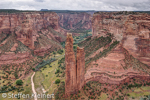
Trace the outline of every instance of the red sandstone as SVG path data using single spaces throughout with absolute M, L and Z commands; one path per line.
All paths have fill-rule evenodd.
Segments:
M 73 49 L 73 41 L 72 34 L 67 34 L 66 44 L 65 49 L 65 57 L 66 71 L 65 86 L 65 95 L 68 96 L 71 94 L 74 94 L 78 92 L 78 90 L 79 90 L 83 87 L 84 83 L 85 66 L 85 59 L 84 48 L 81 48 L 77 47 L 77 56 L 75 61 L 75 57 Z

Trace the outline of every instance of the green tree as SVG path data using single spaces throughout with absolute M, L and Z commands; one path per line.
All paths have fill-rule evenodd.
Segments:
M 57 79 L 55 82 L 55 84 L 59 84 L 60 83 L 60 79 Z
M 53 51 L 53 54 L 55 58 L 56 52 Z
M 60 71 L 60 69 L 57 69 L 55 73 L 59 73 Z
M 53 52 L 54 56 L 56 53 L 57 52 Z
M 18 85 L 22 85 L 23 83 L 23 81 L 21 80 L 17 80 L 16 83 Z

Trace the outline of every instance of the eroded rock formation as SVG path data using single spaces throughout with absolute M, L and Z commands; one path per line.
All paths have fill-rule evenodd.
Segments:
M 114 36 L 116 40 L 120 41 L 125 49 L 132 55 L 143 63 L 148 64 L 146 65 L 150 66 L 150 23 L 150 15 L 145 13 L 120 12 L 98 12 L 93 15 L 92 24 L 92 26 L 93 36 L 102 35 L 106 34 L 102 31 L 108 31 L 105 33 L 112 33 Z
M 76 81 L 77 79 L 76 74 L 77 76 L 76 69 L 76 61 L 73 49 L 73 39 L 72 34 L 67 34 L 67 36 L 65 48 L 65 57 L 66 71 L 65 86 L 65 95 L 68 96 L 71 94 L 72 94 L 76 93 L 77 89 L 77 85 Z
M 84 48 L 77 47 L 77 51 L 76 60 L 77 64 L 76 62 L 77 66 L 77 89 L 80 90 L 84 84 L 84 80 L 85 68 L 85 57 Z
M 85 64 L 84 49 L 82 48 L 77 47 L 77 56 L 75 59 L 75 55 L 73 49 L 73 41 L 72 34 L 67 34 L 67 36 L 65 48 L 65 57 L 66 71 L 65 86 L 65 95 L 68 96 L 71 94 L 74 94 L 78 92 L 78 90 L 80 90 L 84 84 L 84 78 L 85 68 Z
M 56 13 L 52 13 L 36 12 L 29 12 L 25 13 L 21 13 L 7 14 L 6 15 L 2 14 L 0 16 L 0 33 L 10 34 L 10 32 L 14 32 L 14 30 L 17 36 L 17 40 L 21 41 L 21 42 L 27 46 L 32 49 L 34 48 L 34 41 L 36 41 L 37 36 L 37 32 L 39 31 L 43 28 L 48 28 L 46 27 L 51 26 L 53 29 L 58 30 L 59 26 L 58 25 L 58 17 Z
M 67 13 L 56 13 L 58 14 L 60 18 L 59 19 L 59 25 L 64 28 L 67 29 L 71 30 L 70 29 L 76 30 L 74 29 L 86 29 L 87 30 L 92 28 L 92 26 L 91 22 L 92 16 L 89 14 L 85 12 L 69 12 Z
M 141 13 L 123 12 L 98 12 L 93 15 L 92 24 L 93 37 L 97 37 L 106 36 L 107 33 L 110 33 L 114 35 L 113 41 L 116 40 L 121 42 L 114 48 L 104 56 L 99 58 L 100 59 L 95 59 L 95 61 L 91 61 L 91 62 L 87 67 L 85 77 L 85 83 L 89 81 L 98 81 L 102 83 L 116 84 L 120 84 L 124 82 L 128 82 L 131 78 L 135 78 L 137 77 L 145 79 L 149 79 L 150 73 L 150 37 L 149 32 L 150 34 L 150 29 L 149 25 L 150 15 L 148 14 Z M 98 54 L 97 51 L 92 54 Z M 105 50 L 101 50 L 102 53 Z M 90 56 L 91 58 L 94 56 Z M 103 48 L 107 48 L 107 45 L 106 47 Z
M 1 13 L 0 16 L 0 58 L 7 58 L 9 59 L 0 59 L 0 63 L 5 64 L 7 64 L 7 62 L 11 63 L 15 63 L 16 61 L 14 61 L 12 60 L 16 60 L 15 57 L 11 57 L 12 53 L 14 55 L 18 53 L 20 53 L 17 55 L 25 55 L 27 54 L 31 56 L 34 54 L 34 55 L 43 56 L 50 51 L 58 49 L 61 49 L 62 47 L 60 44 L 60 42 L 65 41 L 65 37 L 64 35 L 66 34 L 64 30 L 63 29 L 59 27 L 59 22 L 58 24 L 59 18 L 59 17 L 56 13 L 52 12 L 21 12 L 17 13 L 9 13 L 11 14 L 5 13 Z M 26 59 L 31 58 L 27 56 L 23 59 Z M 19 57 L 17 61 L 18 62 L 19 62 Z M 7 54 L 10 54 L 10 57 L 8 57 L 9 55 Z
M 89 66 L 86 70 L 85 79 L 85 83 L 89 81 L 99 81 L 101 83 L 118 84 L 119 84 L 123 83 L 126 79 L 130 78 L 139 77 L 149 77 L 150 69 L 145 66 L 145 65 L 141 63 L 130 55 L 128 51 L 123 48 L 122 45 L 119 45 L 111 51 L 106 57 L 103 57 L 94 61 L 87 66 Z

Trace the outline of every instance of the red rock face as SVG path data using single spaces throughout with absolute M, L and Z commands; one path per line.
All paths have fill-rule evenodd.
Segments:
M 73 12 L 75 13 L 58 13 L 59 17 L 59 25 L 62 27 L 66 29 L 70 29 L 68 30 L 73 29 L 91 29 L 92 28 L 91 24 L 91 20 L 92 16 L 90 14 L 86 13 L 77 13 Z
M 68 96 L 71 94 L 72 94 L 76 93 L 77 89 L 76 74 L 77 76 L 76 69 L 76 62 L 74 53 L 73 48 L 73 39 L 72 34 L 67 34 L 67 36 L 65 48 L 65 57 L 66 71 L 65 86 L 65 95 Z
M 9 52 L 7 54 L 1 55 L 0 60 L 0 65 L 5 64 L 9 64 L 16 63 L 17 64 L 25 62 L 25 61 L 30 59 L 33 58 L 33 57 L 30 52 L 17 53 L 17 54 Z
M 143 63 L 148 64 L 146 65 L 150 66 L 150 45 L 149 47 L 150 41 L 150 34 L 149 36 L 150 30 L 150 24 L 149 26 L 150 20 L 150 15 L 148 14 L 139 13 L 137 14 L 128 14 L 110 13 L 106 13 L 98 12 L 100 13 L 95 13 L 93 16 L 92 22 L 92 26 L 93 36 L 97 36 L 98 35 L 103 34 L 102 30 L 105 30 L 110 33 L 114 34 L 115 38 L 116 39 L 121 42 L 124 48 L 132 55 Z
M 42 56 L 46 53 L 49 53 L 50 50 L 61 49 L 62 47 L 59 43 L 63 41 L 65 41 L 65 33 L 64 29 L 60 28 L 58 22 L 59 18 L 57 14 L 53 12 L 26 12 L 24 13 L 20 13 L 4 14 L 0 14 L 0 56 L 7 56 L 3 58 L 5 58 L 9 56 L 4 53 L 8 53 L 15 54 L 16 52 L 16 50 L 19 50 L 30 53 L 31 57 L 32 55 L 30 51 L 34 52 L 35 55 Z M 11 62 L 13 63 L 13 59 L 10 57 L 12 60 L 8 59 L 9 61 L 8 60 L 9 64 Z M 20 47 L 19 42 L 21 42 L 21 46 Z M 20 53 L 25 54 L 27 53 L 20 52 Z M 0 59 L 1 63 L 2 62 L 4 61 Z M 7 48 L 7 50 L 4 50 L 4 48 Z M 7 59 L 6 58 L 4 63 L 5 63 Z M 23 46 L 24 44 L 25 46 L 25 47 Z M 9 35 L 8 37 L 6 36 Z M 18 48 L 19 48 L 21 49 L 17 49 Z M 18 61 L 19 63 L 19 58 Z
M 85 68 L 85 57 L 84 48 L 81 48 L 77 47 L 77 54 L 76 58 L 77 64 L 77 89 L 80 90 L 84 84 L 84 80 Z
M 66 71 L 65 86 L 65 95 L 68 96 L 71 94 L 74 94 L 78 92 L 78 90 L 80 90 L 84 84 L 84 80 L 85 66 L 85 58 L 84 49 L 82 48 L 77 47 L 77 56 L 75 61 L 75 57 L 73 49 L 73 41 L 72 34 L 67 34 L 66 44 L 65 49 L 65 57 Z
M 88 66 L 86 70 L 87 70 L 85 76 L 85 83 L 89 81 L 98 81 L 102 83 L 119 84 L 126 82 L 130 82 L 128 81 L 132 78 L 150 79 L 149 78 L 150 55 L 149 57 L 150 52 L 149 49 L 150 39 L 149 35 L 150 31 L 148 26 L 150 17 L 148 14 L 129 14 L 109 13 L 105 13 L 99 12 L 101 13 L 95 13 L 93 16 L 92 24 L 93 30 L 93 36 L 105 36 L 107 32 L 108 33 L 112 33 L 113 34 L 115 39 L 121 42 L 115 48 L 108 53 L 106 57 L 103 57 L 91 62 Z
M 122 45 L 118 45 L 117 47 L 113 49 L 110 53 L 108 53 L 106 57 L 102 57 L 102 58 L 95 60 L 97 61 L 92 61 L 88 66 L 86 70 L 85 77 L 85 83 L 89 81 L 99 81 L 101 83 L 118 84 L 120 84 L 124 82 L 128 79 L 139 77 L 148 78 L 149 76 L 149 68 L 147 68 L 144 64 L 140 63 L 131 56 L 127 50 L 122 47 Z
M 34 49 L 34 42 L 35 40 L 33 38 L 38 36 L 36 36 L 38 32 L 39 31 L 43 28 L 47 28 L 47 26 L 51 26 L 53 29 L 57 30 L 59 28 L 58 23 L 58 17 L 56 13 L 51 13 L 37 12 L 33 12 L 29 13 L 29 12 L 27 13 L 23 13 L 3 15 L 2 13 L 0 16 L 0 33 L 2 32 L 8 34 L 15 31 L 15 32 L 17 36 L 17 40 L 19 40 L 20 41 L 31 49 Z

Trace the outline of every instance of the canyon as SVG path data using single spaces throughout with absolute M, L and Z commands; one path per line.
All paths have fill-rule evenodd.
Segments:
M 85 30 L 90 30 L 92 27 L 91 21 L 92 17 L 92 15 L 85 12 L 72 12 L 64 13 L 60 12 L 58 13 L 57 13 L 59 17 L 59 25 L 65 29 L 70 30 L 82 30 L 80 29 Z
M 20 12 L 18 13 L 13 13 L 7 14 L 9 13 L 0 14 L 0 60 L 0 64 L 21 63 L 27 59 L 33 58 L 33 55 L 42 56 L 50 51 L 62 49 L 62 47 L 59 43 L 65 41 L 65 37 L 66 31 L 60 27 L 58 21 L 59 17 L 56 13 L 52 12 Z M 22 59 L 24 59 L 24 60 L 20 60 Z M 18 56 L 21 55 L 23 56 Z
M 149 70 L 150 64 L 150 34 L 149 21 L 150 17 L 149 14 L 144 13 L 122 12 L 98 12 L 93 15 L 92 24 L 92 29 L 93 37 L 97 38 L 102 36 L 106 37 L 106 33 L 111 33 L 114 37 L 113 36 L 113 41 L 119 41 L 120 43 L 103 57 L 99 58 L 87 65 L 88 66 L 86 70 L 85 79 L 86 82 L 94 80 L 94 81 L 98 81 L 104 83 L 115 84 L 119 84 L 125 82 L 126 79 L 131 78 L 138 77 L 142 77 L 149 78 L 149 74 L 150 68 Z M 100 49 L 94 52 L 89 58 L 93 58 L 93 54 L 94 55 L 96 56 L 99 52 L 103 52 L 105 50 L 101 48 Z M 108 48 L 106 47 L 108 46 L 104 47 L 102 48 Z M 111 42 L 109 45 L 110 46 Z
M 137 78 L 149 81 L 150 71 L 150 15 L 146 13 L 132 12 L 96 12 L 92 15 L 90 13 L 82 12 L 29 12 L 17 12 L 15 13 L 0 13 L 0 65 L 10 65 L 10 69 L 14 69 L 14 65 L 19 71 L 22 67 L 26 71 L 19 72 L 19 77 L 26 77 L 21 74 L 32 71 L 32 67 L 34 67 L 40 62 L 42 62 L 42 57 L 51 53 L 58 50 L 63 49 L 62 42 L 65 42 L 65 67 L 63 70 L 65 69 L 65 96 L 68 97 L 72 94 L 76 94 L 80 90 L 82 90 L 82 87 L 91 81 L 97 81 L 103 84 L 118 85 L 126 83 L 129 83 L 131 79 Z M 74 44 L 74 39 L 79 40 L 75 37 L 77 33 L 78 36 L 86 31 L 92 30 L 92 36 L 85 38 L 78 44 Z M 76 47 L 74 51 L 74 46 L 78 46 Z M 64 64 L 60 64 L 61 67 Z M 8 71 L 7 67 L 5 71 Z
M 143 63 L 148 64 L 146 65 L 150 66 L 150 29 L 149 25 L 150 15 L 145 13 L 138 13 L 138 12 L 134 14 L 134 13 L 125 14 L 125 12 L 120 12 L 110 13 L 100 12 L 93 15 L 92 27 L 93 35 L 94 36 L 104 34 L 104 31 L 106 31 L 113 34 L 116 39 L 116 40 L 120 41 L 123 47 L 124 48 L 132 55 L 136 58 Z
M 98 80 L 103 83 L 115 84 L 119 84 L 123 82 L 128 78 L 138 77 L 149 77 L 149 73 L 150 69 L 149 70 L 150 64 L 150 32 L 149 23 L 150 15 L 145 13 L 123 12 L 98 12 L 93 15 L 92 24 L 92 29 L 93 37 L 99 37 L 104 36 L 105 38 L 107 33 L 111 33 L 114 37 L 113 36 L 113 41 L 115 40 L 121 42 L 107 54 L 103 57 L 91 62 L 88 66 L 85 76 L 85 81 L 87 82 L 90 80 Z M 99 52 L 95 51 L 94 55 L 96 55 L 100 52 L 103 52 L 104 49 L 102 49 Z M 92 53 L 90 58 L 94 57 L 92 55 Z M 103 48 L 107 48 L 107 45 L 106 47 Z
M 73 35 L 78 35 L 78 31 L 76 30 L 81 30 L 87 31 L 85 30 L 90 30 L 92 26 L 91 21 L 92 15 L 85 12 L 71 12 L 67 13 L 59 12 L 58 13 L 52 12 L 40 12 L 36 11 L 28 12 L 23 12 L 15 11 L 17 12 L 7 13 L 0 13 L 0 60 L 0 64 L 2 64 L 21 63 L 27 60 L 29 60 L 35 56 L 43 56 L 48 53 L 53 51 L 56 50 L 62 49 L 62 47 L 60 43 L 65 41 L 67 32 L 68 32 L 72 31 Z M 26 55 L 21 57 L 17 55 Z M 23 59 L 24 57 L 24 60 L 20 60 Z
M 126 83 L 130 82 L 130 79 L 137 78 L 147 80 L 149 80 L 150 72 L 150 33 L 149 22 L 150 18 L 149 14 L 142 13 L 124 12 L 97 12 L 93 14 L 92 23 L 92 34 L 93 36 L 84 41 L 80 43 L 82 46 L 86 51 L 85 53 L 86 57 L 85 62 L 82 62 L 82 66 L 83 66 L 88 62 L 87 66 L 86 64 L 85 74 L 82 74 L 82 79 L 84 84 L 88 83 L 90 81 L 98 81 L 101 83 L 113 84 L 117 85 Z M 106 41 L 107 44 L 103 45 L 103 46 L 98 49 L 95 49 L 101 44 L 93 44 L 97 42 L 93 42 L 98 40 L 100 39 L 102 41 Z M 75 65 L 75 60 L 74 61 L 69 63 L 75 66 L 70 68 L 74 68 L 74 72 L 70 71 L 71 72 L 69 73 L 74 73 L 74 77 L 76 72 Z M 66 80 L 66 89 L 66 91 L 69 91 L 69 88 L 67 88 L 67 86 L 70 86 Z M 76 78 L 70 78 L 71 79 L 68 80 L 76 82 Z M 98 57 L 99 54 L 104 54 L 105 52 L 105 56 Z M 76 86 L 72 86 L 70 90 L 75 89 L 78 84 Z M 74 54 L 71 50 L 71 52 L 73 55 L 71 59 L 75 59 Z M 71 74 L 66 74 L 66 77 L 73 77 L 70 75 Z M 67 70 L 66 68 L 67 72 L 68 73 L 68 66 L 70 65 L 66 65 Z M 75 90 L 74 92 L 70 92 L 70 93 L 75 94 Z M 66 50 L 66 54 L 69 54 L 68 50 L 67 52 Z M 67 60 L 66 64 L 68 64 L 69 60 Z M 69 57 L 66 55 L 67 59 Z M 108 44 L 107 42 L 107 38 L 108 40 Z M 73 44 L 72 41 L 71 44 Z M 80 86 L 83 87 L 83 85 Z M 96 48 L 93 47 L 95 46 Z M 77 88 L 80 89 L 82 88 Z

